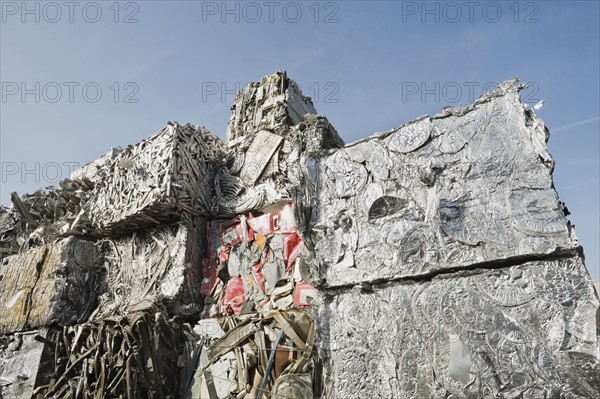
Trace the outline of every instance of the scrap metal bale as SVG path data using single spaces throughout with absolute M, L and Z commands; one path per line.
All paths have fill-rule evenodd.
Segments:
M 201 309 L 201 299 L 199 291 L 201 280 L 201 260 L 206 250 L 205 231 L 206 221 L 197 217 L 196 223 L 165 225 L 135 232 L 128 236 L 102 239 L 97 245 L 108 274 L 106 292 L 102 295 L 100 307 L 97 317 L 104 315 L 123 314 L 134 309 L 143 309 L 153 304 L 162 303 L 169 306 L 172 312 L 194 313 Z
M 325 391 L 332 397 L 354 398 L 441 397 L 553 397 L 583 398 L 600 397 L 600 336 L 596 321 L 600 303 L 584 265 L 578 241 L 563 204 L 559 200 L 552 181 L 554 162 L 546 148 L 548 132 L 541 120 L 520 101 L 518 79 L 512 79 L 480 97 L 473 105 L 447 108 L 435 117 L 425 116 L 393 130 L 374 135 L 307 164 L 313 184 L 306 187 L 316 199 L 305 239 L 307 252 L 318 259 L 312 276 L 324 298 L 318 305 L 317 340 L 324 356 Z
M 60 187 L 47 187 L 48 191 L 38 190 L 31 194 L 26 194 L 20 197 L 16 192 L 11 193 L 12 208 L 0 207 L 0 258 L 15 253 L 50 243 L 59 238 L 72 235 L 92 237 L 94 232 L 90 225 L 88 216 L 82 207 L 90 191 L 93 187 L 93 183 L 84 177 L 74 179 L 65 179 L 60 182 Z
M 18 333 L 4 336 L 0 336 L 0 396 L 4 399 L 12 399 L 31 398 L 34 391 L 35 384 L 44 367 L 41 361 L 45 346 L 44 343 L 47 333 L 47 329 L 35 330 L 24 333 Z
M 227 133 L 228 144 L 232 146 L 244 140 L 246 136 L 251 136 L 256 132 L 262 129 L 270 130 L 279 134 L 283 130 L 287 130 L 288 126 L 301 122 L 305 114 L 317 114 L 310 97 L 305 97 L 293 80 L 288 79 L 285 72 L 279 71 L 272 75 L 266 76 L 260 82 L 255 82 L 247 85 L 238 94 L 232 107 L 232 113 L 229 123 Z
M 361 398 L 367 395 L 378 398 L 485 397 L 522 397 L 541 398 L 555 395 L 567 398 L 600 398 L 600 361 L 595 317 L 599 302 L 581 258 L 573 257 L 556 260 L 528 262 L 515 266 L 481 271 L 459 271 L 428 281 L 400 282 L 375 286 L 370 290 L 349 290 L 334 296 L 329 303 L 319 308 L 317 344 L 325 355 L 326 390 L 335 398 Z
M 100 272 L 97 262 L 95 247 L 93 243 L 72 237 L 21 253 L 4 258 L 0 267 L 1 280 L 0 291 L 0 335 L 51 325 L 66 325 L 87 319 L 96 304 L 96 289 L 97 279 Z
M 19 233 L 18 228 L 16 224 L 18 216 L 16 214 L 14 210 L 0 205 L 0 259 L 6 256 L 13 254 L 18 253 L 19 249 L 18 237 Z
M 553 160 L 546 150 L 547 132 L 543 124 L 518 98 L 521 88 L 516 79 L 504 83 L 469 106 L 450 108 L 432 118 L 423 117 L 392 130 L 349 145 L 308 165 L 313 171 L 311 185 L 316 202 L 309 231 L 316 255 L 322 261 L 316 277 L 332 287 L 372 281 L 429 274 L 447 269 L 522 257 L 573 252 L 578 245 L 574 230 L 566 218 L 552 181 Z
M 306 181 L 305 177 L 300 165 L 305 163 L 307 157 L 318 156 L 327 150 L 343 147 L 344 143 L 333 126 L 324 116 L 318 115 L 309 97 L 304 96 L 294 81 L 288 78 L 285 72 L 279 72 L 265 77 L 259 82 L 248 84 L 237 96 L 232 107 L 232 113 L 227 132 L 227 151 L 217 174 L 216 183 L 217 189 L 212 208 L 213 214 L 220 218 L 227 218 L 271 205 L 281 201 L 287 201 L 295 199 Z
M 261 81 L 248 84 L 239 92 L 232 106 L 232 112 L 228 126 L 227 135 L 227 140 L 229 148 L 237 146 L 253 138 L 257 132 L 264 130 L 285 137 L 292 127 L 311 120 L 317 117 L 317 112 L 310 97 L 304 96 L 298 86 L 293 80 L 288 78 L 285 71 L 279 71 L 272 75 L 265 76 Z M 338 148 L 343 146 L 343 141 L 333 127 L 329 126 L 323 139 L 323 148 Z
M 120 147 L 115 148 L 111 148 L 106 154 L 95 160 L 82 166 L 82 167 L 73 171 L 70 177 L 71 180 L 80 179 L 86 179 L 90 181 L 94 184 L 98 183 L 102 175 L 99 171 L 114 159 L 119 153 L 124 150 Z
M 46 340 L 49 344 L 42 360 L 46 364 L 44 373 L 36 381 L 34 398 L 38 399 L 53 397 L 75 397 L 87 399 L 98 398 L 163 398 L 174 397 L 179 388 L 179 358 L 182 353 L 184 339 L 181 327 L 165 318 L 160 309 L 156 308 L 150 311 L 136 312 L 123 316 L 93 321 L 76 326 L 53 331 Z
M 214 179 L 217 163 L 221 158 L 224 145 L 219 139 L 204 128 L 187 125 L 183 126 L 176 123 L 169 123 L 165 128 L 135 146 L 131 146 L 104 160 L 96 166 L 95 186 L 85 206 L 94 227 L 104 234 L 125 233 L 164 223 L 170 223 L 179 219 L 182 213 L 206 216 L 210 216 L 210 206 L 214 188 Z

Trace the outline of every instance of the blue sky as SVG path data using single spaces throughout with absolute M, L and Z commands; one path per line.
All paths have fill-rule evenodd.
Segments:
M 160 1 L 126 2 L 107 1 L 41 2 L 1 1 L 0 76 L 2 87 L 0 118 L 2 177 L 0 203 L 8 205 L 11 190 L 23 193 L 57 183 L 60 178 L 67 177 L 72 167 L 95 159 L 113 147 L 134 144 L 163 127 L 168 120 L 204 125 L 223 139 L 235 89 L 282 68 L 314 99 L 317 110 L 328 117 L 347 143 L 399 125 L 420 115 L 437 113 L 444 106 L 470 102 L 493 84 L 517 75 L 531 86 L 521 94 L 530 106 L 542 98 L 546 103 L 537 113 L 551 130 L 549 148 L 556 161 L 555 184 L 561 200 L 566 202 L 586 253 L 587 265 L 594 279 L 600 279 L 599 255 L 600 233 L 600 101 L 599 64 L 600 10 L 598 1 L 449 2 L 375 1 L 242 2 Z

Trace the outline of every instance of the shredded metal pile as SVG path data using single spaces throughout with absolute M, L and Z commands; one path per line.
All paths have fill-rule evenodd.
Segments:
M 11 208 L 0 208 L 0 397 L 7 398 L 287 398 L 581 398 L 600 397 L 599 301 L 583 261 L 583 253 L 551 180 L 554 162 L 546 149 L 548 129 L 520 100 L 518 79 L 509 80 L 468 106 L 452 107 L 345 146 L 335 129 L 283 71 L 246 86 L 235 99 L 225 143 L 202 127 L 172 123 L 139 144 L 112 151 L 77 171 L 59 186 L 20 197 L 13 192 Z

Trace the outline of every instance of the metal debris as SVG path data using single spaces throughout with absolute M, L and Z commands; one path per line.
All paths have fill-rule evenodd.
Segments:
M 209 257 L 204 262 L 201 292 L 205 297 L 205 305 L 203 315 L 211 317 L 244 313 L 251 311 L 266 311 L 274 309 L 287 309 L 295 305 L 301 307 L 309 304 L 310 290 L 315 288 L 303 279 L 300 266 L 303 241 L 299 235 L 292 203 L 285 203 L 270 208 L 272 212 L 257 216 L 249 214 L 240 218 L 218 223 L 212 221 L 209 226 Z
M 31 398 L 33 393 L 37 375 L 45 345 L 44 345 L 47 335 L 47 329 L 42 329 L 38 330 L 31 330 L 26 332 L 7 335 L 0 335 L 0 392 L 3 398 Z
M 321 350 L 328 375 L 327 384 L 331 397 L 359 398 L 368 392 L 380 398 L 412 397 L 416 398 L 471 397 L 521 397 L 542 398 L 553 392 L 568 398 L 597 398 L 600 389 L 596 316 L 598 300 L 581 259 L 567 257 L 560 260 L 527 262 L 517 266 L 482 271 L 476 274 L 458 272 L 428 281 L 377 286 L 373 291 L 345 291 L 336 295 L 328 306 L 321 309 L 317 330 L 322 332 L 316 344 Z
M 0 334 L 7 334 L 56 324 L 69 325 L 84 321 L 97 306 L 97 289 L 102 276 L 95 250 L 94 244 L 72 237 L 5 258 L 1 264 L 0 304 Z
M 115 149 L 77 171 L 57 187 L 23 196 L 11 195 L 12 208 L 0 208 L 0 392 L 3 398 L 39 397 L 76 398 L 123 397 L 200 398 L 389 398 L 428 397 L 577 398 L 600 397 L 599 300 L 583 264 L 582 251 L 552 184 L 553 160 L 545 148 L 549 130 L 520 101 L 518 79 L 509 80 L 467 106 L 449 107 L 433 117 L 426 116 L 346 146 L 335 130 L 283 71 L 246 86 L 234 100 L 225 144 L 203 128 L 172 123 L 146 140 L 123 149 Z
M 20 197 L 15 193 L 11 193 L 12 208 L 0 207 L 0 258 L 12 254 L 50 243 L 59 238 L 75 235 L 84 235 L 93 234 L 89 221 L 89 217 L 82 207 L 83 203 L 94 186 L 93 182 L 86 178 L 64 179 L 58 188 L 52 188 L 46 192 L 41 190 Z
M 277 398 L 276 391 L 280 394 L 291 393 L 295 390 L 308 396 L 289 395 L 290 398 L 319 397 L 320 393 L 313 390 L 318 388 L 319 384 L 312 385 L 315 379 L 320 380 L 320 376 L 313 375 L 320 362 L 313 352 L 315 335 L 314 322 L 308 314 L 300 310 L 274 311 L 222 318 L 219 323 L 226 332 L 216 340 L 201 330 L 197 343 L 202 352 L 195 374 L 184 384 L 189 387 L 183 398 L 208 398 L 215 399 L 232 397 L 251 399 L 265 397 Z
M 107 275 L 106 286 L 100 300 L 95 316 L 125 314 L 133 310 L 142 310 L 152 305 L 168 304 L 169 309 L 176 314 L 185 315 L 189 309 L 189 305 L 201 301 L 198 288 L 201 278 L 200 265 L 205 246 L 199 233 L 205 222 L 200 222 L 201 226 L 194 228 L 182 224 L 161 226 L 122 237 L 101 239 L 97 243 Z
M 305 201 L 310 199 L 298 199 L 300 189 L 307 180 L 301 167 L 309 157 L 318 155 L 329 149 L 342 147 L 344 143 L 334 128 L 325 117 L 317 115 L 310 98 L 304 97 L 296 84 L 286 76 L 285 72 L 279 72 L 273 75 L 265 77 L 260 83 L 247 85 L 238 95 L 232 107 L 232 113 L 227 132 L 228 150 L 215 181 L 217 195 L 213 202 L 212 212 L 219 218 L 230 218 L 253 211 L 259 210 L 279 201 Z
M 49 332 L 47 349 L 41 362 L 47 364 L 44 374 L 39 378 L 32 397 L 36 398 L 61 397 L 90 398 L 121 397 L 133 398 L 146 397 L 172 397 L 179 389 L 179 378 L 178 359 L 184 339 L 181 328 L 166 320 L 161 313 L 129 313 L 127 317 L 102 319 L 72 327 L 67 327 Z
M 244 184 L 251 186 L 258 180 L 271 160 L 273 155 L 280 145 L 283 139 L 282 137 L 264 130 L 260 130 L 256 135 L 247 151 L 246 151 L 244 164 L 240 172 L 240 177 Z
M 224 144 L 204 128 L 170 123 L 165 128 L 135 146 L 128 147 L 120 152 L 113 158 L 96 166 L 97 183 L 87 202 L 89 217 L 95 227 L 102 232 L 107 231 L 112 234 L 137 231 L 143 228 L 179 220 L 181 212 L 198 216 L 209 217 L 213 191 L 213 182 L 217 163 L 222 156 Z
M 541 121 L 520 102 L 518 80 L 510 80 L 467 107 L 449 108 L 435 117 L 425 117 L 350 145 L 318 159 L 310 188 L 319 205 L 303 238 L 319 263 L 310 278 L 327 297 L 317 316 L 318 342 L 324 361 L 327 397 L 360 398 L 367 396 L 382 398 L 561 397 L 577 398 L 600 397 L 600 360 L 598 318 L 599 301 L 580 256 L 581 250 L 563 204 L 559 202 L 552 180 L 553 161 L 544 146 L 549 134 Z

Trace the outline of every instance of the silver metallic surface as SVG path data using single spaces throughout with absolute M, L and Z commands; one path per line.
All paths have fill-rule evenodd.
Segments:
M 345 290 L 337 292 L 321 307 L 318 320 L 319 344 L 327 360 L 328 398 L 363 398 L 367 395 L 379 398 L 553 398 L 594 398 L 600 395 L 600 367 L 595 319 L 599 303 L 580 258 L 574 257 L 559 260 L 530 262 L 511 267 L 471 272 L 458 272 L 423 281 L 394 283 L 373 287 L 372 291 Z
M 433 117 L 426 116 L 345 146 L 335 129 L 281 70 L 243 88 L 234 101 L 225 143 L 203 128 L 172 123 L 148 139 L 126 149 L 114 150 L 76 172 L 58 188 L 21 197 L 12 193 L 13 208 L 0 210 L 0 396 L 72 397 L 165 397 L 256 398 L 261 385 L 269 397 L 370 398 L 600 398 L 600 301 L 583 262 L 583 252 L 552 182 L 554 163 L 545 146 L 550 132 L 520 100 L 518 79 L 508 80 L 472 104 L 447 108 Z
M 546 131 L 519 100 L 517 81 L 509 81 L 492 95 L 485 96 L 461 115 L 444 115 L 431 118 L 425 117 L 396 129 L 350 145 L 318 160 L 316 196 L 318 203 L 312 225 L 316 258 L 322 259 L 319 275 L 323 285 L 332 287 L 379 280 L 422 275 L 447 269 L 506 259 L 564 252 L 577 247 L 577 240 L 565 217 L 552 183 L 553 162 L 544 148 L 535 144 L 546 140 Z
M 323 293 L 317 319 L 318 346 L 325 365 L 325 398 L 600 398 L 599 300 L 581 257 L 581 249 L 552 183 L 553 160 L 545 149 L 548 133 L 541 121 L 520 102 L 517 80 L 508 81 L 470 106 L 450 108 L 432 118 L 422 117 L 401 127 L 346 146 L 306 166 L 312 173 L 315 201 L 308 235 L 316 261 L 311 274 Z

